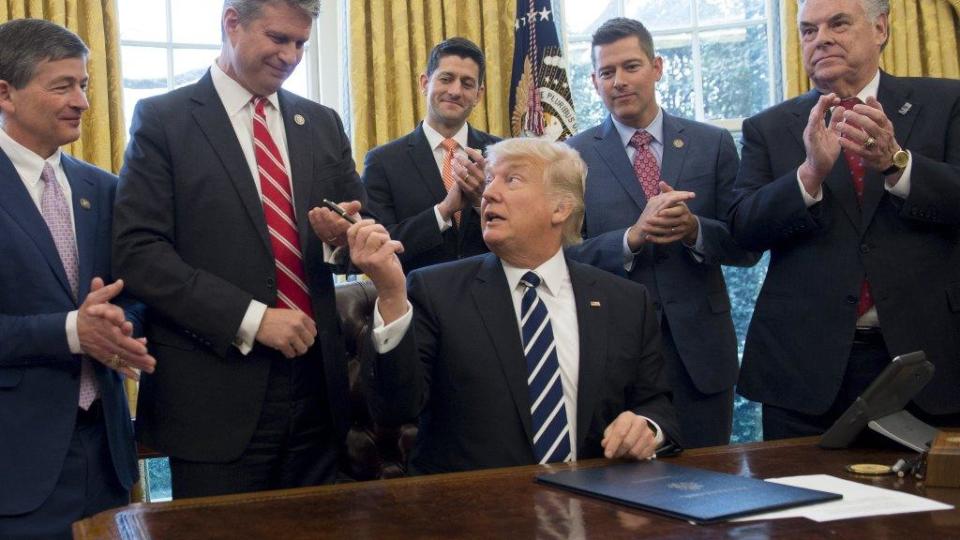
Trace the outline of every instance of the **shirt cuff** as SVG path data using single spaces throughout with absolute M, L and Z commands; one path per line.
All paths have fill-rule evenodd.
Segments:
M 691 256 L 699 263 L 701 263 L 705 260 L 704 251 L 704 244 L 705 244 L 702 233 L 701 223 L 698 216 L 694 216 L 697 223 L 697 237 L 695 243 L 692 245 L 688 245 L 684 242 L 680 241 L 690 252 Z
M 653 420 L 647 417 L 641 415 L 637 415 L 639 416 L 647 421 L 653 428 L 656 433 L 655 438 L 656 448 L 658 449 L 665 443 L 665 438 L 662 430 L 658 424 Z
M 252 349 L 255 342 L 256 335 L 266 311 L 267 306 L 259 301 L 252 300 L 243 318 L 239 329 L 233 344 L 236 346 L 243 355 L 247 355 Z
M 903 199 L 907 199 L 910 193 L 912 164 L 912 154 L 907 150 L 909 157 L 907 164 L 903 171 L 901 176 L 895 185 L 891 187 L 885 183 L 884 184 L 885 189 L 891 194 Z
M 797 180 L 800 191 L 804 201 L 805 206 L 809 208 L 809 207 L 822 201 L 823 192 L 822 187 L 818 191 L 815 197 L 809 195 L 800 179 L 799 174 L 799 168 L 797 174 Z
M 436 205 L 433 207 L 439 230 L 441 233 L 452 227 L 452 220 L 444 220 L 441 214 L 439 209 L 439 205 Z
M 407 300 L 407 311 L 399 318 L 387 325 L 384 324 L 384 321 L 379 311 L 379 298 L 375 303 L 373 314 L 374 326 L 372 332 L 373 343 L 375 351 L 380 354 L 388 353 L 396 347 L 405 335 L 412 321 L 412 305 Z
M 627 228 L 623 236 L 622 244 L 623 264 L 624 270 L 628 273 L 632 271 L 634 264 L 636 255 L 642 252 L 643 248 L 642 246 L 635 252 L 631 251 L 628 241 L 629 228 Z
M 66 335 L 69 349 L 72 354 L 83 354 L 80 342 L 77 324 L 78 314 L 78 310 L 67 312 L 65 327 Z

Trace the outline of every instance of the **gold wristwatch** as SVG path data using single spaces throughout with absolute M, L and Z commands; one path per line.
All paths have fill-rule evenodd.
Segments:
M 910 154 L 905 150 L 901 148 L 892 155 L 892 165 L 881 172 L 882 176 L 890 176 L 904 169 L 908 165 Z

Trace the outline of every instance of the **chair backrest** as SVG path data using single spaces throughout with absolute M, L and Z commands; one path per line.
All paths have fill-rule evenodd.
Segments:
M 399 426 L 379 426 L 373 422 L 364 397 L 363 383 L 360 374 L 360 359 L 370 343 L 368 337 L 372 327 L 373 312 L 377 295 L 375 286 L 369 281 L 342 282 L 336 286 L 336 301 L 345 343 L 349 376 L 352 424 L 347 435 L 345 452 L 340 467 L 342 473 L 355 480 L 364 480 L 395 477 L 404 475 L 406 461 L 415 440 L 417 428 L 414 424 Z

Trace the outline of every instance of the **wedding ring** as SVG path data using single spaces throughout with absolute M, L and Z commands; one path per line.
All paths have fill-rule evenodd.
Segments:
M 876 140 L 873 136 L 868 136 L 868 137 L 864 142 L 863 144 L 864 148 L 869 150 L 874 148 L 876 145 Z
M 676 227 L 672 227 L 671 229 L 671 233 L 675 233 L 677 229 Z
M 119 353 L 114 353 L 109 360 L 110 366 L 115 370 L 119 369 L 123 364 L 122 360 Z

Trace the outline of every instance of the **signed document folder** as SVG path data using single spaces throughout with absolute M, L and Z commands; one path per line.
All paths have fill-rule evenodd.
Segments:
M 829 501 L 843 498 L 838 494 L 777 484 L 755 479 L 676 465 L 659 460 L 620 464 L 603 467 L 564 471 L 537 476 L 538 482 L 700 524 L 708 524 L 757 513 Z

